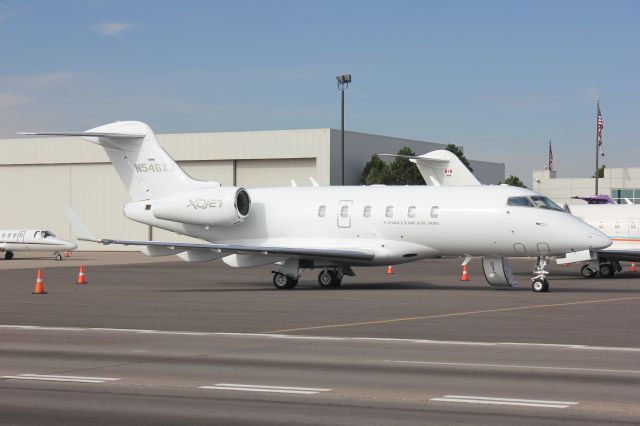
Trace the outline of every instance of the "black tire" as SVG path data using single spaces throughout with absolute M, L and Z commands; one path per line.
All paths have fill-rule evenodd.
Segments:
M 549 290 L 549 286 L 550 288 L 549 282 L 545 279 L 543 283 L 543 292 L 548 292 Z
M 601 276 L 605 278 L 610 278 L 614 276 L 615 275 L 615 271 L 612 265 L 610 264 L 605 263 L 600 265 L 599 270 Z
M 61 253 L 57 252 L 54 256 L 56 261 L 62 261 L 63 259 L 63 257 Z
M 273 278 L 273 283 L 276 288 L 280 290 L 285 289 L 291 289 L 296 287 L 299 281 L 281 273 L 274 273 Z
M 535 292 L 545 292 L 545 286 L 548 291 L 548 284 L 545 280 L 539 279 L 535 279 L 532 283 L 532 291 Z
M 326 268 L 319 273 L 318 278 L 318 283 L 320 286 L 325 288 L 330 287 L 334 287 L 339 285 L 339 281 L 336 276 L 336 274 Z
M 5 258 L 6 260 L 10 260 L 13 259 L 14 255 L 14 253 L 10 251 L 7 251 L 5 254 Z
M 585 278 L 590 279 L 595 277 L 597 272 L 592 269 L 591 268 L 589 265 L 584 265 L 581 270 L 581 274 L 583 278 Z

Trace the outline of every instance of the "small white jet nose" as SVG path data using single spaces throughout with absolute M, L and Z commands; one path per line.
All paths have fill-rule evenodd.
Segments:
M 591 241 L 591 248 L 595 250 L 601 250 L 609 247 L 612 243 L 611 239 L 597 229 L 594 228 L 588 232 L 588 237 Z
M 63 240 L 63 244 L 66 250 L 74 250 L 77 248 L 77 244 L 75 242 L 71 241 L 67 241 Z

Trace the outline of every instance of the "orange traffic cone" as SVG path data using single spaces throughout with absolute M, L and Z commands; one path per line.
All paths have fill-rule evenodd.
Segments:
M 44 288 L 44 284 L 42 275 L 42 271 L 39 269 L 37 274 L 37 278 L 34 290 L 32 293 L 35 294 L 47 294 L 47 293 Z
M 85 275 L 83 266 L 81 264 L 76 284 L 87 284 L 87 282 L 85 278 Z
M 390 264 L 387 269 L 387 274 L 390 275 L 394 274 L 393 268 Z
M 634 262 L 631 263 L 630 272 L 637 272 L 637 270 L 636 263 Z
M 460 278 L 461 281 L 469 281 L 470 279 L 469 280 L 468 268 L 466 264 L 464 265 L 463 266 L 463 271 Z

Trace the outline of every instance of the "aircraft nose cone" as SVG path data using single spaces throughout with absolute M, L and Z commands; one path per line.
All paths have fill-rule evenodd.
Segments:
M 66 249 L 69 250 L 75 250 L 77 248 L 77 244 L 76 243 L 71 241 L 67 241 L 65 244 Z
M 588 233 L 588 237 L 592 242 L 591 247 L 596 250 L 600 250 L 608 247 L 613 243 L 606 235 L 596 230 Z

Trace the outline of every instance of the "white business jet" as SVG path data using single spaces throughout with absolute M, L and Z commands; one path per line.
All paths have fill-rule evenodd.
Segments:
M 581 271 L 583 278 L 594 278 L 599 271 L 601 277 L 613 277 L 616 273 L 621 271 L 620 261 L 640 262 L 640 204 L 616 204 L 607 196 L 593 196 L 591 197 L 573 197 L 585 200 L 588 204 L 566 206 L 568 210 L 577 217 L 597 228 L 610 237 L 613 243 L 610 247 L 597 252 L 597 258 L 582 266 Z
M 278 290 L 295 288 L 304 269 L 320 269 L 317 282 L 324 287 L 339 286 L 344 275 L 354 276 L 353 266 L 389 265 L 445 256 L 481 256 L 486 277 L 490 285 L 508 287 L 518 285 L 505 258 L 537 256 L 539 260 L 531 288 L 538 293 L 549 289 L 546 267 L 548 258 L 577 252 L 603 249 L 611 244 L 606 235 L 567 213 L 547 198 L 527 189 L 504 186 L 455 186 L 457 171 L 465 166 L 449 151 L 437 151 L 421 157 L 419 164 L 431 186 L 392 186 L 288 187 L 248 189 L 237 187 L 222 187 L 220 183 L 195 180 L 188 176 L 159 145 L 151 128 L 141 121 L 114 122 L 85 132 L 23 133 L 28 135 L 79 136 L 104 148 L 133 200 L 124 207 L 125 216 L 135 221 L 207 241 L 202 243 L 186 243 L 95 238 L 68 207 L 67 211 L 78 239 L 105 244 L 135 245 L 149 256 L 176 255 L 186 261 L 206 261 L 220 258 L 232 267 L 247 267 L 274 264 L 273 283 Z
M 13 258 L 15 252 L 53 252 L 55 260 L 63 260 L 62 252 L 67 251 L 75 250 L 77 247 L 76 243 L 56 237 L 52 232 L 44 230 L 0 230 L 0 253 L 4 253 L 4 258 L 9 260 Z

